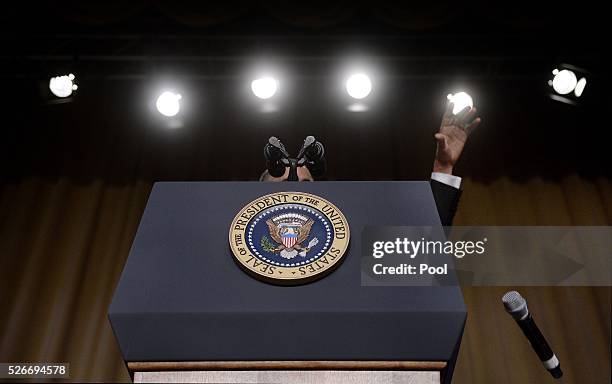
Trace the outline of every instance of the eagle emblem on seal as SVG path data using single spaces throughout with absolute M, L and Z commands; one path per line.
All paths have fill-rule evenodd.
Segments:
M 268 227 L 270 236 L 273 242 L 266 236 L 261 237 L 261 244 L 263 249 L 269 252 L 278 253 L 285 259 L 292 259 L 298 255 L 305 257 L 312 247 L 318 244 L 318 239 L 315 237 L 310 240 L 306 246 L 302 245 L 308 238 L 314 221 L 306 216 L 295 213 L 285 213 L 267 220 L 266 223 Z

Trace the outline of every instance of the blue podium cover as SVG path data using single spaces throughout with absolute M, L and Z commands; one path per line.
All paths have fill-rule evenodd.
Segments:
M 456 286 L 421 287 L 377 287 L 361 286 L 360 247 L 362 229 L 367 225 L 440 225 L 429 182 L 281 182 L 161 182 L 154 185 L 109 310 L 109 318 L 125 361 L 305 360 L 401 360 L 454 362 L 466 319 L 466 310 L 460 288 Z M 294 191 L 312 193 L 330 201 L 340 208 L 348 220 L 351 232 L 350 246 L 343 262 L 334 272 L 318 281 L 299 286 L 278 286 L 259 281 L 246 274 L 235 262 L 228 245 L 228 233 L 231 221 L 241 208 L 259 196 L 280 191 Z

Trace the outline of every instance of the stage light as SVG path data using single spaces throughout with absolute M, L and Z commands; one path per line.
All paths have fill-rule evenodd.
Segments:
M 181 95 L 169 91 L 165 91 L 157 98 L 156 105 L 157 110 L 163 115 L 168 117 L 172 117 L 178 114 L 180 110 L 180 105 Z
M 50 78 L 49 84 L 49 88 L 52 93 L 57 97 L 64 98 L 70 96 L 78 87 L 75 83 L 75 77 L 72 73 L 68 75 L 58 76 Z
M 452 113 L 455 115 L 457 114 L 465 108 L 469 106 L 469 107 L 473 107 L 473 101 L 470 95 L 464 92 L 459 92 L 454 94 L 448 94 L 447 99 L 453 103 L 453 109 Z
M 255 96 L 261 99 L 268 99 L 272 97 L 276 94 L 278 87 L 278 81 L 271 77 L 262 77 L 252 81 L 251 86 L 252 91 Z
M 362 99 L 368 96 L 372 89 L 372 84 L 370 78 L 365 74 L 361 73 L 357 73 L 350 76 L 346 82 L 346 90 L 349 95 L 353 98 L 358 99 Z
M 576 76 L 572 71 L 566 70 L 560 70 L 555 69 L 553 72 L 554 77 L 552 81 L 552 87 L 558 94 L 565 95 L 573 91 L 577 84 L 577 80 Z
M 576 97 L 580 97 L 582 94 L 586 85 L 586 77 L 585 79 L 584 77 L 579 80 L 578 81 L 576 86 L 574 90 L 574 95 L 575 93 Z
M 567 64 L 561 64 L 552 71 L 553 78 L 548 81 L 548 83 L 552 88 L 550 95 L 552 99 L 569 104 L 576 105 L 580 97 L 582 96 L 586 86 L 587 81 L 586 77 L 589 73 L 584 70 Z

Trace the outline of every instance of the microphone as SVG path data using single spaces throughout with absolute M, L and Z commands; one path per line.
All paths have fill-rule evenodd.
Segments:
M 546 340 L 535 323 L 528 309 L 526 301 L 517 291 L 509 291 L 502 297 L 502 301 L 506 310 L 515 320 L 525 335 L 544 366 L 551 374 L 556 379 L 560 378 L 563 374 L 560 367 L 560 363 L 556 356 L 552 351 Z
M 324 175 L 326 171 L 326 166 L 325 153 L 323 144 L 316 140 L 314 136 L 307 136 L 299 152 L 297 158 L 291 158 L 281 141 L 277 137 L 271 136 L 264 147 L 264 155 L 268 172 L 273 177 L 280 177 L 284 175 L 286 168 L 290 168 L 287 181 L 299 181 L 297 170 L 298 167 L 306 166 L 310 172 L 314 177 L 320 177 Z
M 280 140 L 272 135 L 269 139 L 264 148 L 264 154 L 266 161 L 266 167 L 270 175 L 274 177 L 279 177 L 283 175 L 285 171 L 285 169 L 289 164 L 288 158 L 291 157 Z
M 307 136 L 297 156 L 298 159 L 304 159 L 305 164 L 315 179 L 322 176 L 326 173 L 326 165 L 325 152 L 323 144 L 316 140 L 314 136 Z

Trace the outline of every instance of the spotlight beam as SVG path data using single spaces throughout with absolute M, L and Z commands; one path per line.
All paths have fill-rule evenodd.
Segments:
M 453 103 L 453 112 L 452 110 L 453 115 L 457 115 L 460 112 L 465 108 L 469 106 L 469 107 L 473 107 L 473 99 L 468 93 L 464 92 L 458 92 L 454 94 L 448 94 L 447 97 L 448 100 Z
M 263 78 L 258 78 L 252 81 L 251 85 L 251 89 L 254 95 L 259 98 L 264 100 L 273 97 L 276 93 L 278 89 L 278 82 L 275 78 L 271 77 L 261 77 Z
M 372 83 L 370 79 L 366 74 L 362 73 L 357 73 L 352 75 L 347 79 L 346 84 L 346 90 L 349 95 L 353 98 L 358 100 L 366 98 L 370 94 L 372 90 Z
M 182 97 L 180 94 L 174 93 L 169 91 L 165 91 L 157 98 L 156 105 L 157 110 L 163 115 L 167 117 L 172 117 L 178 114 L 180 110 L 180 101 Z
M 73 92 L 77 90 L 78 86 L 75 82 L 75 75 L 71 73 L 68 75 L 58 76 L 50 78 L 49 85 L 50 90 L 56 97 L 61 98 L 65 98 L 70 96 Z

